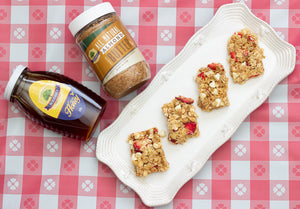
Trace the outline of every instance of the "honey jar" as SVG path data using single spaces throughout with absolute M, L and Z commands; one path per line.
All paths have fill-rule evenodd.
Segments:
M 75 81 L 65 76 L 56 73 L 40 71 L 31 71 L 26 67 L 19 65 L 14 71 L 6 87 L 4 97 L 8 100 L 18 105 L 18 106 L 25 114 L 29 118 L 48 129 L 61 133 L 66 136 L 83 140 L 89 140 L 98 125 L 106 107 L 106 101 L 92 91 Z

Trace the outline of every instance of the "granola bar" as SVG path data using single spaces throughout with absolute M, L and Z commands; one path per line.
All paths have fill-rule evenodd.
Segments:
M 169 132 L 168 137 L 169 141 L 175 144 L 182 144 L 186 142 L 188 138 L 196 137 L 200 134 L 197 122 L 197 115 L 195 112 L 195 107 L 192 105 L 194 101 L 192 98 L 182 97 L 184 96 L 178 96 L 169 103 L 163 105 L 162 111 L 167 118 L 167 123 Z
M 228 53 L 230 57 L 229 59 L 230 65 L 230 73 L 234 83 L 242 84 L 248 80 L 252 78 L 256 77 L 264 73 L 264 69 L 262 60 L 265 58 L 263 49 L 258 46 L 258 39 L 256 35 L 247 29 L 243 29 L 239 32 L 235 32 L 230 38 L 228 42 L 227 47 Z
M 156 127 L 143 131 L 130 134 L 127 141 L 130 145 L 131 151 L 131 159 L 133 164 L 135 168 L 136 176 L 141 176 L 145 177 L 149 174 L 155 172 L 161 172 L 165 171 L 169 168 L 169 164 L 166 159 L 162 146 L 159 134 L 158 135 L 158 130 Z
M 210 112 L 211 111 L 225 106 L 229 106 L 229 100 L 227 96 L 228 86 L 228 79 L 225 74 L 224 67 L 219 63 L 211 63 L 206 67 L 200 68 L 196 77 L 196 81 L 198 85 L 199 93 L 198 106 L 204 111 Z

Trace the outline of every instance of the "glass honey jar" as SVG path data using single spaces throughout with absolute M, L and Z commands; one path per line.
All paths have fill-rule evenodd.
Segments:
M 19 65 L 16 68 L 10 78 L 5 90 L 5 98 L 10 101 L 17 104 L 20 109 L 24 112 L 26 116 L 47 129 L 61 133 L 66 136 L 83 140 L 89 140 L 98 125 L 106 107 L 106 101 L 89 89 L 75 81 L 63 75 L 51 72 L 37 71 L 30 71 L 29 68 Z

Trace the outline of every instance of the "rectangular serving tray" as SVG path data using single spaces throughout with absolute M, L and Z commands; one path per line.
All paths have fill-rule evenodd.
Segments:
M 253 15 L 246 5 L 241 3 L 222 5 L 209 23 L 195 34 L 188 42 L 182 51 L 172 60 L 161 69 L 147 88 L 127 105 L 114 123 L 100 133 L 98 137 L 96 153 L 98 159 L 109 166 L 120 180 L 134 190 L 141 198 L 144 203 L 149 206 L 155 206 L 167 204 L 172 200 L 180 188 L 196 174 L 197 174 L 212 154 L 217 149 L 230 138 L 242 122 L 249 114 L 263 103 L 277 84 L 294 70 L 296 54 L 293 46 L 281 39 L 269 25 Z M 161 107 L 172 100 L 176 96 L 181 95 L 193 98 L 196 106 L 199 95 L 197 85 L 194 79 L 199 68 L 213 62 L 220 62 L 224 66 L 228 79 L 228 94 L 230 106 L 207 113 L 196 107 L 200 131 L 200 137 L 190 139 L 183 145 L 175 145 L 169 142 L 166 137 L 161 139 L 166 157 L 170 164 L 169 170 L 163 173 L 157 173 L 151 174 L 146 177 L 136 177 L 131 161 L 130 146 L 126 141 L 130 133 L 144 130 L 154 127 L 167 132 L 166 118 L 162 114 Z M 229 38 L 235 31 L 239 31 L 245 27 L 256 33 L 259 40 L 259 46 L 263 48 L 266 57 L 263 62 L 265 70 L 264 75 L 250 80 L 242 85 L 234 84 L 230 76 L 227 51 L 227 43 Z

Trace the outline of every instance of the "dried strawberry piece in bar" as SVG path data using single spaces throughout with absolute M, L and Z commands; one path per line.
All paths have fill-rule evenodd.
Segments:
M 191 104 L 195 101 L 191 98 L 183 97 L 184 96 L 179 96 L 174 98 L 177 98 L 175 99 L 182 101 L 182 102 L 187 104 Z
M 229 57 L 230 69 L 230 73 L 234 83 L 244 84 L 248 80 L 255 77 L 259 76 L 264 73 L 264 69 L 262 60 L 265 58 L 263 51 L 263 49 L 258 46 L 258 37 L 248 29 L 244 29 L 239 32 L 235 32 L 230 38 L 228 42 L 227 47 Z
M 182 144 L 186 142 L 188 138 L 196 137 L 200 134 L 197 121 L 197 115 L 195 112 L 195 107 L 193 106 L 194 100 L 190 98 L 182 96 L 178 96 L 169 103 L 163 105 L 162 110 L 163 114 L 167 117 L 167 123 L 169 132 L 168 136 L 168 140 L 174 144 Z
M 189 135 L 193 135 L 195 132 L 197 127 L 197 123 L 193 122 L 188 122 L 184 124 L 185 127 L 187 131 L 188 136 Z
M 156 172 L 164 172 L 169 168 L 169 164 L 166 159 L 162 146 L 159 133 L 158 134 L 158 129 L 154 127 L 148 130 L 143 131 L 130 134 L 127 141 L 130 145 L 131 149 L 131 159 L 135 169 L 136 176 L 142 176 L 144 177 L 151 173 Z
M 208 112 L 214 110 L 212 109 L 217 109 L 229 105 L 229 101 L 227 96 L 228 86 L 228 79 L 225 74 L 224 68 L 223 68 L 222 64 L 218 63 L 212 63 L 205 67 L 199 69 L 196 79 L 198 86 L 199 93 L 198 106 L 203 110 Z

